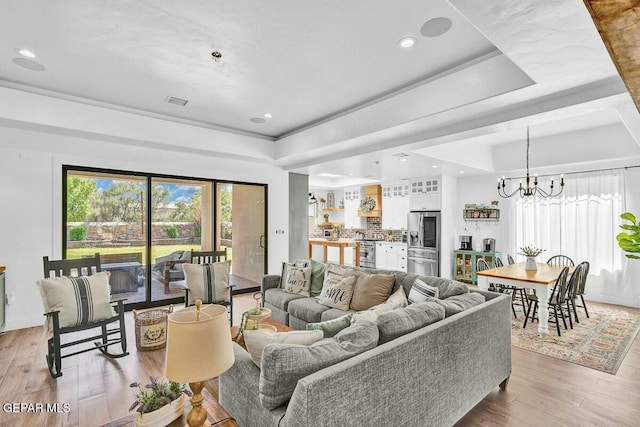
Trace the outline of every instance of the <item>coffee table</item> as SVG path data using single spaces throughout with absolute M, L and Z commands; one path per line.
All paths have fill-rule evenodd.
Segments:
M 293 329 L 285 325 L 270 318 L 267 318 L 260 321 L 260 323 L 264 325 L 266 324 L 271 325 L 275 327 L 277 332 L 284 332 L 293 331 Z M 233 340 L 246 350 L 246 347 L 243 336 L 237 336 L 239 328 L 239 326 L 232 326 L 231 329 L 231 335 Z
M 203 389 L 202 393 L 204 397 L 202 407 L 207 411 L 207 419 L 211 424 L 212 427 L 238 427 L 237 422 L 231 416 L 215 399 L 207 389 Z M 103 425 L 102 427 L 135 427 L 135 414 L 131 413 L 130 415 Z M 192 407 L 189 399 L 186 395 L 183 415 L 172 422 L 167 426 L 174 427 L 182 427 L 186 425 L 187 415 Z

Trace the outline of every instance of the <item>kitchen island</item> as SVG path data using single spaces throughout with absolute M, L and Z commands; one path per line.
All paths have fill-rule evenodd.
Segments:
M 323 238 L 309 238 L 309 258 L 313 258 L 313 246 L 315 245 L 323 247 L 323 261 L 328 262 L 328 247 L 337 247 L 339 250 L 339 264 L 344 264 L 345 257 L 344 256 L 345 248 L 354 248 L 355 255 L 354 258 L 356 266 L 360 266 L 360 242 L 352 239 L 346 239 L 330 240 Z

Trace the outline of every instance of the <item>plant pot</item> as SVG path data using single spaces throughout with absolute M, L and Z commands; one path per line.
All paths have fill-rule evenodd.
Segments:
M 149 427 L 169 424 L 183 414 L 184 404 L 184 394 L 183 394 L 169 404 L 162 407 L 155 411 L 142 414 L 136 412 L 135 419 L 136 426 L 143 427 Z
M 526 257 L 525 268 L 525 270 L 532 271 L 537 271 L 537 266 L 536 262 L 535 257 Z

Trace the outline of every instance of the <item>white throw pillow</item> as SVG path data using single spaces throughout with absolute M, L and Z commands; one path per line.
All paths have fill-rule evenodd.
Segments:
M 323 339 L 323 330 L 296 331 L 282 332 L 267 332 L 260 330 L 245 330 L 243 333 L 244 340 L 248 351 L 254 363 L 260 368 L 262 353 L 265 346 L 272 343 L 287 344 L 310 345 Z
M 302 267 L 286 266 L 283 278 L 283 289 L 285 292 L 302 295 L 308 297 L 310 296 L 311 278 L 312 267 Z
M 188 305 L 194 304 L 196 299 L 201 299 L 203 303 L 224 302 L 230 302 L 229 278 L 231 261 L 226 261 L 210 264 L 184 264 L 183 269 L 185 276 L 186 286 L 190 289 Z
M 415 279 L 409 294 L 408 299 L 409 303 L 417 303 L 427 301 L 428 297 L 439 298 L 439 287 L 430 286 L 420 279 Z
M 59 311 L 59 319 L 60 327 L 70 327 L 94 322 L 110 318 L 116 315 L 110 302 L 109 272 L 100 272 L 90 276 L 45 278 L 37 281 L 44 307 L 46 312 Z M 52 329 L 52 321 L 48 318 L 47 326 L 50 332 Z
M 408 301 L 403 287 L 401 286 L 398 290 L 391 295 L 385 302 L 377 305 L 368 309 L 375 311 L 377 315 L 379 315 L 385 312 L 400 308 L 406 307 L 408 305 Z
M 331 307 L 338 308 L 342 310 L 349 310 L 350 303 L 352 298 L 356 280 L 356 276 L 351 276 L 344 278 L 338 275 L 332 275 L 325 278 L 322 292 L 318 298 L 318 303 Z
M 303 268 L 310 267 L 310 260 L 298 259 L 290 263 L 286 262 L 282 262 L 282 269 L 280 279 L 279 287 L 284 289 L 285 285 L 285 281 L 287 274 L 288 268 L 290 267 Z

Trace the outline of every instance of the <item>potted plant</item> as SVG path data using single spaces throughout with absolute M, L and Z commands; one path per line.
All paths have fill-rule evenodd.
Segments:
M 146 426 L 167 425 L 182 415 L 184 406 L 184 393 L 191 397 L 191 391 L 183 384 L 171 381 L 163 381 L 159 382 L 155 377 L 150 376 L 150 384 L 146 384 L 143 388 L 139 382 L 130 383 L 130 387 L 138 389 L 136 396 L 136 400 L 128 410 L 136 409 L 135 420 L 137 426 Z
M 640 254 L 640 224 L 632 213 L 626 212 L 619 216 L 624 220 L 631 222 L 631 224 L 624 224 L 619 226 L 624 230 L 629 232 L 622 232 L 617 235 L 616 238 L 621 249 L 626 252 L 625 257 L 632 259 L 640 259 L 639 252 Z
M 538 255 L 546 250 L 527 245 L 529 246 L 520 247 L 521 252 L 519 252 L 520 255 L 524 255 L 526 257 L 525 270 L 536 271 L 537 269 L 537 265 L 535 259 Z

